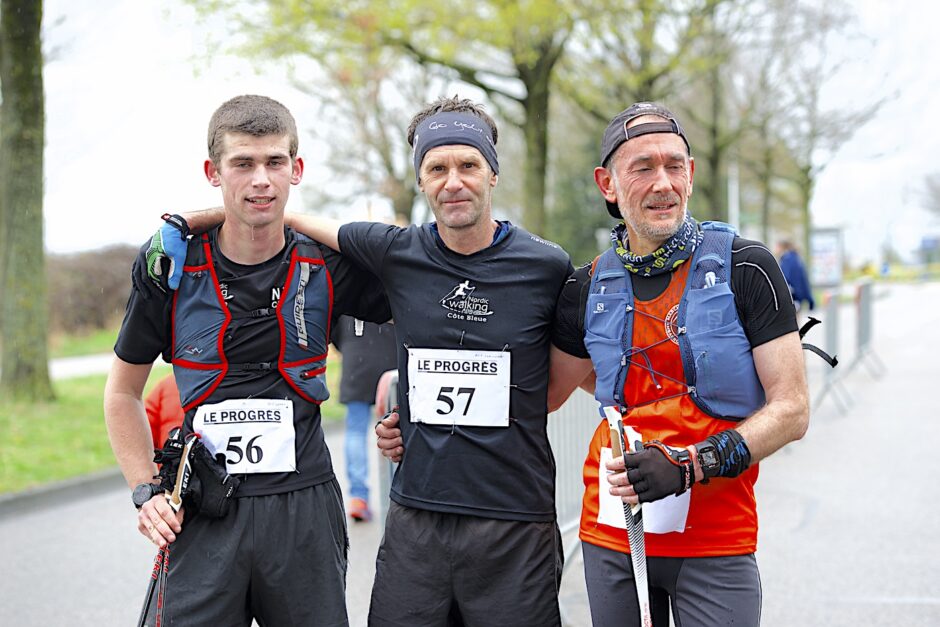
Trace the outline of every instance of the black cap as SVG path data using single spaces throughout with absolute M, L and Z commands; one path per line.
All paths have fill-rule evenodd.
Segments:
M 683 140 L 690 156 L 691 154 L 690 145 L 682 128 L 671 112 L 663 106 L 656 103 L 640 102 L 632 105 L 615 116 L 610 122 L 604 132 L 601 148 L 601 166 L 606 167 L 607 162 L 620 145 L 632 138 L 649 133 L 674 133 L 679 135 Z M 627 125 L 634 119 L 645 115 L 653 115 L 666 119 L 661 123 L 648 123 L 640 124 L 628 129 Z M 611 216 L 617 219 L 622 217 L 616 203 L 607 202 L 607 209 Z

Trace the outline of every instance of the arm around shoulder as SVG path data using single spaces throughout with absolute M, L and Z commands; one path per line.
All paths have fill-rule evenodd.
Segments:
M 295 213 L 286 213 L 285 222 L 288 226 L 340 253 L 339 236 L 339 229 L 342 223 L 337 220 L 314 215 Z

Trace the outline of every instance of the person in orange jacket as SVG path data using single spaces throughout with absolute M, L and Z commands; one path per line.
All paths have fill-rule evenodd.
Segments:
M 180 401 L 179 391 L 172 373 L 160 380 L 147 396 L 145 400 L 145 407 L 151 431 L 154 448 L 162 448 L 171 429 L 182 425 L 184 414 Z

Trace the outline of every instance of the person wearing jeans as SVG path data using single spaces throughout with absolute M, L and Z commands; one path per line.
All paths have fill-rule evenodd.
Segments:
M 349 489 L 348 515 L 356 522 L 367 522 L 372 518 L 369 506 L 368 469 L 369 444 L 367 440 L 373 421 L 370 416 L 375 400 L 377 382 L 382 373 L 396 367 L 396 358 L 394 328 L 389 323 L 378 325 L 343 316 L 332 332 L 332 342 L 342 354 L 342 372 L 340 386 L 340 402 L 346 405 L 345 457 Z

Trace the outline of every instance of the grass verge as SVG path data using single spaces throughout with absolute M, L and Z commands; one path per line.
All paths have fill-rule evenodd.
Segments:
M 116 464 L 108 439 L 103 417 L 103 392 L 106 375 L 93 375 L 53 382 L 57 400 L 48 403 L 16 402 L 0 398 L 0 493 L 13 492 L 111 467 Z M 343 420 L 346 410 L 334 398 L 320 406 L 324 422 Z M 328 376 L 330 388 L 338 399 L 339 360 L 331 360 Z M 154 367 L 146 390 L 171 370 L 169 366 L 160 364 Z
M 110 353 L 113 349 L 120 326 L 107 329 L 100 329 L 80 334 L 56 334 L 51 337 L 49 343 L 49 350 L 50 358 L 72 357 L 105 353 Z

